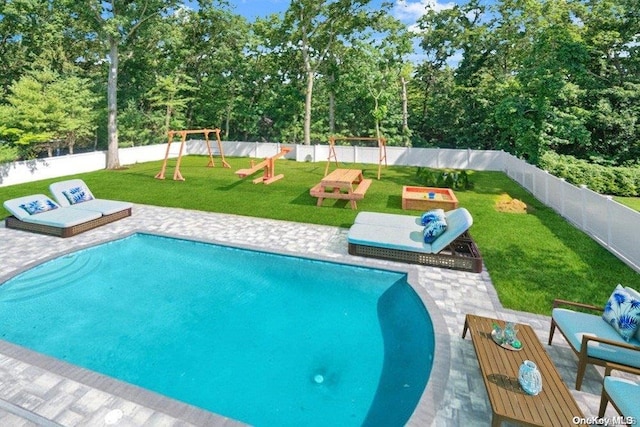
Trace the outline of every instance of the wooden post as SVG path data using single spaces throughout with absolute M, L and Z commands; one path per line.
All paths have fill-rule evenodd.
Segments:
M 184 147 L 186 140 L 187 132 L 185 131 L 180 131 L 181 137 L 181 142 L 177 161 L 176 166 L 174 173 L 173 179 L 176 180 L 184 181 L 184 179 L 180 172 L 180 167 L 182 155 Z
M 324 176 L 328 174 L 329 167 L 332 157 L 338 167 L 337 156 L 335 150 L 335 142 L 337 139 L 342 140 L 365 141 L 377 141 L 379 151 L 378 168 L 378 172 L 377 177 L 379 181 L 381 174 L 382 163 L 384 160 L 384 166 L 387 167 L 386 146 L 386 139 L 382 137 L 341 137 L 329 136 L 329 153 L 325 169 Z
M 324 175 L 325 177 L 328 173 L 329 167 L 332 157 L 334 160 L 337 168 L 338 164 L 337 157 L 335 150 L 335 137 L 330 135 L 329 140 L 329 152 L 327 162 L 325 169 Z
M 157 179 L 165 179 L 165 175 L 168 159 L 170 148 L 173 138 L 174 133 L 173 131 L 169 131 L 168 135 L 168 139 L 166 152 L 162 167 L 161 166 L 161 171 L 154 177 Z

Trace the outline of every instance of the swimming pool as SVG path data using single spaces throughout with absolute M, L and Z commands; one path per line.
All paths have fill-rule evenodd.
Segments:
M 428 314 L 403 273 L 363 268 L 143 234 L 136 235 L 67 255 L 16 276 L 0 288 L 0 317 L 3 339 L 236 419 L 258 425 L 323 425 L 329 424 L 357 425 L 369 422 L 401 425 L 411 414 L 428 381 L 433 355 L 433 328 Z

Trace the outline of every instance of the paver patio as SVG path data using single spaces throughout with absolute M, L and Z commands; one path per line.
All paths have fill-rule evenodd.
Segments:
M 559 372 L 587 417 L 597 415 L 602 381 L 601 373 L 590 365 L 581 392 L 573 390 L 577 365 L 574 355 L 562 339 L 556 338 L 552 347 L 546 346 L 549 317 L 504 309 L 499 302 L 488 271 L 478 274 L 354 257 L 347 253 L 347 229 L 340 228 L 169 208 L 135 205 L 132 216 L 71 238 L 64 239 L 7 229 L 0 224 L 0 282 L 35 264 L 64 253 L 139 231 L 164 234 L 271 251 L 408 271 L 414 284 L 420 286 L 431 301 L 430 311 L 434 319 L 438 353 L 428 388 L 410 424 L 440 426 L 444 425 L 489 426 L 491 421 L 491 412 L 471 341 L 460 337 L 466 313 L 515 321 L 531 325 L 549 353 Z M 118 382 L 81 369 L 71 369 L 62 364 L 4 342 L 0 342 L 0 425 L 21 426 L 44 425 L 83 426 L 106 425 L 137 426 L 234 425 L 238 423 Z M 617 415 L 609 406 L 607 416 Z

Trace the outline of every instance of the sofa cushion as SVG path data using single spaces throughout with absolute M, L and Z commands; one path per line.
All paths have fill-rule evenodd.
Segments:
M 607 339 L 624 343 L 623 338 L 618 334 L 616 330 L 603 320 L 601 316 L 582 312 L 577 312 L 563 308 L 554 308 L 551 315 L 575 352 L 580 352 L 582 339 L 583 335 L 589 335 Z M 599 359 L 618 363 L 629 366 L 640 368 L 640 351 L 625 349 L 606 344 L 602 344 L 595 342 L 591 342 L 587 351 L 588 355 Z M 628 343 L 640 347 L 640 341 L 633 336 Z
M 630 380 L 618 377 L 606 376 L 604 380 L 604 387 L 612 400 L 620 410 L 623 416 L 627 417 L 631 417 L 636 420 L 640 420 L 640 405 L 638 405 L 638 396 L 640 396 L 640 384 Z
M 635 334 L 640 324 L 640 300 L 635 298 L 621 285 L 617 285 L 604 308 L 603 318 L 627 341 Z

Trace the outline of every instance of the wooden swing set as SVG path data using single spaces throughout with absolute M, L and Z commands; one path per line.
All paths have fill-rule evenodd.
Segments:
M 385 168 L 387 166 L 386 151 L 386 139 L 382 137 L 351 137 L 329 136 L 329 153 L 324 175 L 327 176 L 331 160 L 333 159 L 337 168 L 338 164 L 335 148 L 335 143 L 337 140 L 346 141 L 375 141 L 377 142 L 379 154 L 378 159 L 378 170 L 377 179 L 379 180 L 381 176 L 381 172 L 382 162 L 384 161 Z
M 181 135 L 181 141 L 177 160 L 173 177 L 173 179 L 183 181 L 185 180 L 180 172 L 180 165 L 184 147 L 186 141 L 187 135 L 196 134 L 204 134 L 209 157 L 209 161 L 206 167 L 214 167 L 215 165 L 210 143 L 209 136 L 211 133 L 215 133 L 223 167 L 228 168 L 232 167 L 225 161 L 220 135 L 220 129 L 214 129 L 184 130 L 170 130 L 168 133 L 168 140 L 166 152 L 163 164 L 160 172 L 154 177 L 157 179 L 165 179 L 165 174 L 170 151 L 171 144 L 175 135 Z

